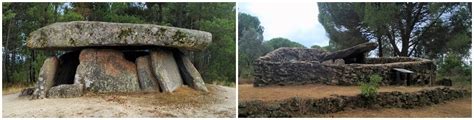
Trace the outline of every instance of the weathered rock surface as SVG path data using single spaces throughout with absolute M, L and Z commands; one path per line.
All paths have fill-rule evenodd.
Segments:
M 61 22 L 52 24 L 39 29 L 31 33 L 28 38 L 27 46 L 34 49 L 51 49 L 64 50 L 73 49 L 79 47 L 102 47 L 113 46 L 117 47 L 124 46 L 159 46 L 181 48 L 189 50 L 204 50 L 210 43 L 212 38 L 211 34 L 207 32 L 187 29 L 147 24 L 112 23 L 104 22 L 82 21 L 75 21 L 73 22 Z
M 179 70 L 175 60 L 173 54 L 170 50 L 162 49 L 155 49 L 150 52 L 150 53 L 152 68 L 152 70 L 157 79 L 161 89 L 165 92 L 172 92 L 178 88 L 179 87 L 183 85 L 183 81 L 179 73 Z
M 35 90 L 35 88 L 33 87 L 29 87 L 31 88 L 26 88 L 22 90 L 19 96 L 20 97 L 29 96 L 33 95 L 33 94 Z
M 48 93 L 48 97 L 51 98 L 66 98 L 79 97 L 83 95 L 83 84 L 64 84 L 56 86 L 55 86 L 50 89 Z
M 204 81 L 201 76 L 201 75 L 198 71 L 194 66 L 187 56 L 186 56 L 182 53 L 178 51 L 174 53 L 176 59 L 177 59 L 176 61 L 178 65 L 180 73 L 183 79 L 185 84 L 189 85 L 191 88 L 199 90 L 204 92 L 208 92 L 208 90 L 205 85 Z
M 54 85 L 54 78 L 56 74 L 58 66 L 58 59 L 54 56 L 52 57 L 50 57 L 45 60 L 41 69 L 40 70 L 39 76 L 35 87 L 36 87 L 32 97 L 32 99 L 40 99 L 45 98 L 47 94 L 49 89 Z
M 363 61 L 366 55 L 364 55 L 377 47 L 377 44 L 372 42 L 366 42 L 368 43 L 363 43 L 349 48 L 329 53 L 323 58 L 326 60 L 332 60 L 339 59 L 343 58 L 346 62 L 357 62 L 361 63 L 365 62 Z M 350 61 L 351 58 L 356 58 L 359 60 Z M 361 59 L 362 61 L 360 61 Z
M 158 81 L 152 71 L 151 65 L 150 56 L 143 56 L 137 58 L 136 61 L 138 76 L 139 81 L 141 90 L 144 91 L 159 91 L 160 89 L 158 82 Z
M 84 84 L 86 89 L 90 91 L 97 92 L 131 92 L 139 90 L 139 85 L 138 81 L 136 65 L 132 62 L 125 59 L 122 52 L 116 50 L 106 49 L 85 49 L 81 51 L 79 58 L 80 63 L 76 71 L 74 83 L 77 84 Z
M 286 62 L 303 61 L 322 61 L 326 60 L 324 58 L 328 52 L 324 51 L 320 49 L 297 48 L 296 48 L 281 47 L 271 52 L 270 52 L 263 56 L 257 59 L 262 61 L 277 62 L 281 62 L 288 61 Z

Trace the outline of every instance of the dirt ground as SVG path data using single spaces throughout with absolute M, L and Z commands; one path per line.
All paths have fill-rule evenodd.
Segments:
M 360 94 L 359 86 L 337 86 L 319 85 L 313 84 L 293 86 L 281 86 L 259 87 L 255 87 L 251 84 L 239 84 L 239 100 L 261 100 L 265 101 L 286 99 L 291 97 L 312 98 L 321 98 L 326 97 L 337 94 L 338 95 L 343 95 L 348 96 Z M 389 92 L 393 91 L 410 92 L 418 91 L 424 89 L 432 89 L 436 87 L 420 87 L 398 86 L 383 86 L 379 88 L 379 92 Z
M 340 117 L 345 118 L 349 117 L 353 118 L 368 117 L 398 117 L 396 118 L 405 117 L 472 117 L 471 108 L 472 104 L 471 97 L 466 97 L 464 98 L 455 100 L 435 105 L 415 108 L 413 109 L 393 108 L 385 109 L 362 109 L 364 108 L 346 110 L 339 112 L 321 115 L 317 117 Z M 296 96 L 304 98 L 321 98 L 330 96 L 334 94 L 350 96 L 351 95 L 355 95 L 360 93 L 358 86 L 339 86 L 317 85 L 282 86 L 260 87 L 257 88 L 252 86 L 252 84 L 239 84 L 239 101 L 252 100 L 264 100 L 262 101 L 281 100 Z M 432 89 L 437 87 L 418 87 L 396 86 L 382 86 L 379 90 L 379 92 L 388 92 L 392 91 L 411 92 L 418 91 L 424 89 Z
M 235 88 L 213 85 L 208 85 L 209 93 L 202 93 L 187 87 L 183 87 L 172 93 L 161 93 L 157 92 L 147 93 L 96 94 L 88 93 L 82 97 L 74 98 L 61 98 L 51 99 L 31 100 L 28 98 L 24 98 L 18 97 L 19 93 L 3 95 L 2 100 L 2 117 L 89 117 L 169 117 L 235 117 L 236 113 Z
M 347 110 L 335 113 L 327 114 L 326 113 L 325 117 L 358 117 L 356 118 L 363 117 L 398 117 L 396 118 L 405 117 L 431 117 L 440 118 L 447 117 L 451 118 L 453 117 L 460 118 L 458 117 L 469 118 L 472 116 L 471 109 L 472 102 L 470 97 L 465 98 L 459 99 L 440 104 L 412 109 L 393 108 L 387 109 L 372 110 L 366 109 L 361 109 Z

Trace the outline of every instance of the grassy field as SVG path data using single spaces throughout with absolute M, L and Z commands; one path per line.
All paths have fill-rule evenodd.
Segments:
M 21 92 L 23 89 L 34 86 L 35 85 L 31 85 L 17 84 L 13 84 L 15 85 L 11 85 L 7 87 L 3 87 L 2 90 L 2 95 L 4 95 L 16 93 Z

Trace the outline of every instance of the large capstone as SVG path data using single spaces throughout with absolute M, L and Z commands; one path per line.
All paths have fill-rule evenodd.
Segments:
M 340 59 L 342 58 L 347 64 L 352 63 L 364 63 L 365 61 L 366 54 L 377 47 L 377 44 L 372 42 L 368 42 L 366 43 L 358 44 L 358 45 L 348 48 L 341 50 L 335 51 L 337 52 L 327 53 L 327 55 L 323 58 L 326 60 L 333 60 Z
M 35 87 L 35 91 L 33 93 L 32 99 L 40 99 L 45 98 L 47 94 L 49 89 L 54 85 L 54 78 L 57 70 L 58 64 L 58 59 L 54 56 L 52 57 L 50 57 L 45 60 L 41 69 L 40 70 L 39 76 Z
M 84 84 L 86 89 L 90 91 L 97 92 L 131 92 L 138 91 L 139 88 L 136 65 L 132 62 L 125 59 L 122 52 L 116 50 L 106 49 L 85 49 L 81 51 L 79 58 L 80 63 L 76 71 L 75 77 L 74 84 Z
M 181 75 L 184 80 L 184 83 L 191 87 L 191 88 L 206 92 L 208 92 L 208 91 L 202 78 L 201 75 L 192 63 L 187 56 L 185 56 L 182 52 L 178 51 L 177 50 L 174 54 L 177 61 L 180 72 Z
M 139 82 L 140 84 L 140 88 L 144 91 L 159 91 L 160 89 L 158 82 L 158 81 L 152 71 L 150 60 L 151 59 L 150 56 L 141 56 L 143 57 L 138 57 L 136 60 L 138 75 Z
M 27 46 L 34 49 L 49 49 L 62 50 L 79 49 L 83 47 L 123 47 L 140 46 L 140 48 L 145 48 L 142 46 L 147 46 L 152 47 L 156 46 L 180 48 L 190 50 L 204 50 L 211 42 L 212 36 L 210 33 L 202 31 L 179 28 L 146 24 L 113 23 L 105 22 L 81 21 L 75 21 L 73 22 L 60 22 L 49 25 L 32 32 L 28 38 Z
M 178 88 L 179 87 L 183 85 L 183 81 L 181 77 L 175 60 L 172 51 L 171 51 L 164 49 L 155 49 L 150 52 L 150 53 L 152 69 L 154 74 L 158 80 L 159 85 L 160 83 L 160 88 L 165 92 L 172 92 Z

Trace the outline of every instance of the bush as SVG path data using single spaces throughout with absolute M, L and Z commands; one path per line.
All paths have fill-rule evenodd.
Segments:
M 453 82 L 453 86 L 464 88 L 465 87 L 471 88 L 471 63 L 469 62 L 464 62 L 462 56 L 450 53 L 448 53 L 446 57 L 443 60 L 438 62 L 439 66 L 437 72 L 437 78 L 440 80 L 444 78 L 447 78 L 452 80 Z
M 359 83 L 360 85 L 361 94 L 365 97 L 375 97 L 375 96 L 377 93 L 377 91 L 379 87 L 379 83 L 381 82 L 382 78 L 381 76 L 377 75 L 373 74 L 375 75 L 371 75 L 368 82 L 363 82 Z

